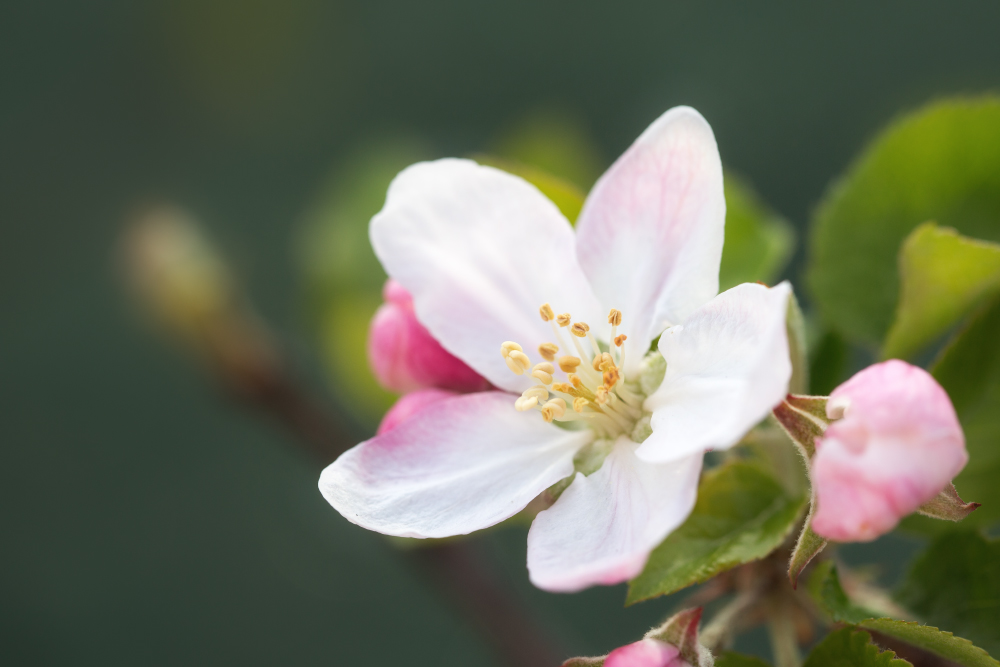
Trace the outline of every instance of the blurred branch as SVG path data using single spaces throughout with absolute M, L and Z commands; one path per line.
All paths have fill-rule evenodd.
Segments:
M 138 218 L 125 234 L 123 247 L 127 282 L 141 303 L 164 328 L 195 352 L 234 401 L 273 418 L 295 436 L 295 442 L 322 467 L 330 463 L 354 443 L 347 426 L 329 415 L 296 381 L 273 338 L 237 290 L 227 269 L 190 218 L 173 208 L 157 208 Z M 470 622 L 506 665 L 514 667 L 554 667 L 562 662 L 546 635 L 531 621 L 532 615 L 497 577 L 475 542 L 464 540 L 431 543 L 399 552 Z

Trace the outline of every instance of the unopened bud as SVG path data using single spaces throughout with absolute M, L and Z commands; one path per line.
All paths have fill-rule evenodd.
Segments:
M 425 388 L 434 387 L 461 392 L 480 391 L 489 385 L 479 374 L 459 359 L 444 349 L 423 325 L 417 320 L 410 294 L 398 283 L 390 278 L 383 288 L 384 303 L 380 306 L 372 320 L 369 330 L 367 350 L 370 365 L 377 380 L 386 389 L 403 393 Z M 505 343 L 501 350 L 506 358 L 508 350 L 519 350 L 520 346 L 515 343 Z
M 842 542 L 869 541 L 893 529 L 901 519 L 937 497 L 969 461 L 962 429 L 948 395 L 930 374 L 919 368 L 898 360 L 890 360 L 866 368 L 833 391 L 826 406 L 835 405 L 831 412 L 843 416 L 828 426 L 822 436 L 816 439 L 816 453 L 812 461 L 812 477 L 816 498 L 812 528 L 820 536 Z

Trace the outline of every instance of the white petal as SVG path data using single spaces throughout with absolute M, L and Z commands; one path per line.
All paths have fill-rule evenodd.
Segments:
M 407 537 L 432 538 L 464 534 L 499 523 L 520 511 L 539 493 L 573 472 L 573 455 L 591 436 L 589 431 L 568 431 L 545 422 L 538 413 L 519 413 L 513 408 L 514 396 L 501 392 L 486 392 L 459 396 L 437 402 L 388 431 L 347 451 L 323 471 L 318 485 L 326 500 L 349 521 L 383 534 Z
M 516 392 L 535 384 L 529 376 L 515 376 L 506 366 L 499 349 L 508 340 L 520 343 L 533 362 L 541 361 L 536 350 L 542 342 L 554 342 L 550 325 L 540 319 L 539 306 L 549 302 L 556 313 L 568 312 L 594 326 L 606 321 L 577 261 L 572 228 L 553 203 L 523 179 L 467 160 L 449 159 L 412 165 L 398 175 L 391 184 L 384 209 L 372 219 L 370 233 L 373 246 L 386 271 L 412 293 L 418 319 L 443 346 L 497 386 Z
M 726 291 L 698 310 L 681 326 L 670 329 L 661 336 L 659 349 L 667 363 L 666 375 L 659 389 L 646 399 L 645 408 L 653 413 L 651 419 L 652 433 L 638 450 L 639 457 L 651 461 L 668 461 L 710 448 L 723 449 L 732 446 L 769 413 L 787 394 L 791 367 L 785 323 L 791 286 L 784 282 L 771 289 L 755 284 L 743 284 Z
M 555 592 L 573 592 L 597 584 L 613 584 L 628 580 L 641 572 L 652 549 L 685 520 L 694 506 L 702 459 L 701 453 L 666 464 L 651 464 L 638 459 L 634 453 L 637 445 L 622 435 L 598 472 L 586 477 L 580 473 L 552 507 L 537 516 L 528 534 L 528 567 L 531 581 L 540 588 Z
M 623 311 L 623 323 L 619 330 L 629 335 L 626 373 L 632 373 L 651 343 L 668 325 L 681 323 L 690 313 L 716 295 L 724 235 L 725 209 L 722 167 L 712 130 L 702 116 L 690 107 L 676 107 L 658 118 L 598 181 L 587 200 L 577 224 L 577 246 L 581 265 L 603 305 Z

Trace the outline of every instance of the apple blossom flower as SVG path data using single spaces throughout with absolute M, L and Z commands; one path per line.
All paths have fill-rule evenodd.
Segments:
M 386 413 L 380 423 L 376 434 L 381 435 L 396 427 L 411 416 L 422 411 L 432 404 L 458 395 L 456 392 L 434 388 L 427 388 L 418 390 L 401 396 Z
M 604 667 L 692 667 L 680 655 L 680 650 L 673 645 L 654 639 L 647 638 L 619 648 L 611 652 L 604 660 Z
M 516 176 L 466 160 L 447 159 L 410 166 L 392 181 L 383 210 L 372 219 L 369 236 L 387 273 L 412 294 L 415 316 L 439 343 L 498 389 L 437 400 L 392 428 L 346 452 L 323 472 L 319 486 L 326 499 L 349 521 L 387 535 L 432 539 L 465 534 L 505 521 L 557 482 L 566 487 L 551 507 L 538 513 L 528 534 L 528 570 L 533 583 L 550 591 L 569 591 L 631 579 L 641 571 L 651 550 L 686 519 L 693 506 L 705 449 L 730 447 L 785 397 L 791 372 L 785 323 L 790 287 L 744 284 L 717 296 L 725 213 L 721 164 L 711 127 L 695 110 L 678 106 L 657 119 L 595 184 L 575 229 L 536 188 Z
M 890 360 L 866 368 L 833 391 L 827 403 L 827 416 L 835 420 L 816 443 L 816 454 L 812 462 L 812 476 L 817 505 L 811 528 L 819 535 L 835 541 L 869 541 L 893 529 L 900 520 L 939 494 L 962 469 L 968 460 L 963 433 L 952 404 L 943 388 L 924 370 L 898 360 Z
M 463 392 L 481 391 L 488 388 L 488 382 L 459 359 L 445 350 L 416 318 L 410 293 L 397 282 L 389 278 L 383 289 L 384 302 L 375 315 L 369 328 L 368 349 L 369 362 L 378 382 L 389 390 L 404 393 L 431 387 Z

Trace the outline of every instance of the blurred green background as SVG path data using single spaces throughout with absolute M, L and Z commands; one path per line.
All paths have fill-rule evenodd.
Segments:
M 317 468 L 279 427 L 231 404 L 196 364 L 137 317 L 122 288 L 116 262 L 118 237 L 133 208 L 153 199 L 173 201 L 198 214 L 305 381 L 351 424 L 353 439 L 363 439 L 373 426 L 353 387 L 328 379 L 338 369 L 307 278 L 326 267 L 307 231 L 318 217 L 345 221 L 338 266 L 367 266 L 360 215 L 371 213 L 350 200 L 400 160 L 484 152 L 537 163 L 584 189 L 661 112 L 677 103 L 696 106 L 714 127 L 724 162 L 801 233 L 787 276 L 799 279 L 803 225 L 827 186 L 878 129 L 898 113 L 943 95 L 1000 89 L 999 5 L 984 2 L 646 3 L 212 1 L 173 2 L 5 2 L 0 9 L 0 508 L 0 663 L 21 665 L 364 664 L 490 665 L 498 663 L 467 622 L 380 537 L 350 525 L 329 508 L 316 490 Z M 623 586 L 561 597 L 532 589 L 525 579 L 523 529 L 511 528 L 477 538 L 501 566 L 507 583 L 565 654 L 598 654 L 635 638 L 670 610 L 673 600 L 661 599 L 623 610 Z M 903 538 L 890 538 L 852 553 L 883 562 L 892 578 L 911 548 Z M 347 272 L 341 282 L 363 296 L 379 278 Z M 561 150 L 547 155 L 532 138 L 553 136 Z

